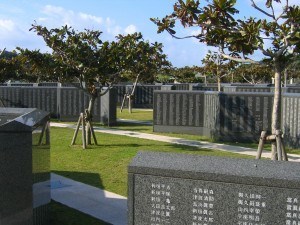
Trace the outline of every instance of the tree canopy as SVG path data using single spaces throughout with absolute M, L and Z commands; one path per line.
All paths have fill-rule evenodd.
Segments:
M 150 18 L 158 27 L 158 33 L 166 31 L 175 38 L 196 38 L 201 42 L 217 48 L 222 57 L 228 59 L 243 63 L 258 63 L 253 57 L 254 51 L 259 51 L 273 62 L 275 82 L 274 100 L 272 114 L 272 134 L 275 134 L 277 130 L 280 130 L 281 88 L 281 77 L 286 64 L 281 63 L 287 55 L 299 53 L 300 39 L 300 5 L 291 5 L 288 0 L 265 0 L 263 5 L 258 5 L 254 0 L 250 0 L 252 7 L 260 14 L 260 18 L 250 17 L 248 18 L 239 16 L 239 12 L 236 6 L 237 0 L 208 0 L 202 5 L 199 0 L 178 0 L 173 7 L 173 12 L 161 19 L 157 18 Z M 184 37 L 178 37 L 176 33 L 176 21 L 179 21 L 182 26 L 186 28 L 191 27 L 198 27 L 201 31 L 196 35 L 188 35 Z M 276 143 L 272 141 L 272 159 L 276 159 Z M 281 12 L 275 11 L 275 6 L 281 6 Z M 279 146 L 279 153 L 281 147 Z

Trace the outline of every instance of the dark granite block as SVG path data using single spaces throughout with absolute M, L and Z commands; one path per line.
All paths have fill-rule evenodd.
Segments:
M 0 111 L 0 168 L 0 225 L 45 225 L 49 224 L 49 212 L 45 210 L 43 215 L 37 214 L 38 208 L 47 206 L 50 202 L 50 151 L 49 128 L 49 116 L 46 112 L 35 109 L 5 108 L 1 108 Z
M 284 93 L 282 97 L 282 128 L 284 135 L 284 140 L 286 144 L 290 147 L 295 148 L 300 148 L 300 94 L 298 93 Z
M 86 107 L 84 99 L 88 97 L 83 93 L 83 91 L 78 89 L 74 87 L 62 87 L 58 89 L 59 93 L 58 103 L 59 113 L 59 117 L 61 121 L 77 121 L 81 112 L 84 112 L 84 110 L 87 106 Z
M 117 90 L 113 88 L 109 90 L 105 95 L 101 96 L 101 100 L 99 97 L 101 104 L 99 107 L 100 111 L 99 113 L 100 117 L 100 123 L 107 125 L 112 125 L 116 124 L 117 120 L 117 111 L 116 113 L 117 107 Z M 105 87 L 104 90 L 106 89 Z
M 227 225 L 240 224 L 275 225 L 296 224 L 300 222 L 299 214 L 300 210 L 300 165 L 297 163 L 238 159 L 197 156 L 193 155 L 140 152 L 128 167 L 128 225 L 165 225 L 169 224 L 176 225 L 188 224 L 195 225 Z
M 194 91 L 154 91 L 154 108 L 153 112 L 154 118 L 153 123 L 155 132 L 169 132 L 195 134 L 204 135 L 217 140 L 230 141 L 254 141 L 258 140 L 262 130 L 270 131 L 271 123 L 271 116 L 273 97 L 273 93 L 245 93 L 241 92 L 237 93 L 208 92 Z

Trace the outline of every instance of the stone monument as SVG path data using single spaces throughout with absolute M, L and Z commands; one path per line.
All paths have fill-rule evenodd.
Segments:
M 26 108 L 1 108 L 0 111 L 0 194 L 0 225 L 45 225 L 49 224 L 49 214 L 48 209 L 51 198 L 50 193 L 50 151 L 49 128 L 49 114 L 41 110 Z
M 185 224 L 194 225 L 300 225 L 300 167 L 299 163 L 258 160 L 223 158 L 192 155 L 148 152 L 139 152 L 128 167 L 128 225 L 181 225 Z

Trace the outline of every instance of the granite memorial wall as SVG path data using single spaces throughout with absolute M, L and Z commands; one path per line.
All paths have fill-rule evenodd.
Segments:
M 128 225 L 180 225 L 184 224 L 197 225 L 291 225 L 300 223 L 300 163 L 224 158 L 192 155 L 150 152 L 139 152 L 128 167 Z
M 263 86 L 224 86 L 223 89 L 223 91 L 227 93 L 230 92 L 271 92 L 271 87 Z
M 218 86 L 216 85 L 208 85 L 200 84 L 196 84 L 192 86 L 192 90 L 195 91 L 218 91 Z M 221 86 L 221 91 L 223 91 L 223 86 Z
M 133 108 L 148 108 L 152 109 L 153 107 L 153 91 L 158 90 L 176 90 L 177 85 L 173 84 L 169 84 L 163 85 L 160 84 L 152 85 L 145 84 L 145 85 L 138 84 L 135 91 L 133 99 Z M 121 106 L 123 100 L 126 93 L 131 93 L 131 91 L 133 87 L 132 85 L 121 85 L 119 84 L 114 86 L 114 89 L 118 90 L 117 91 L 117 105 Z M 128 101 L 125 101 L 125 107 L 128 107 Z M 185 85 L 181 87 L 186 87 L 186 83 Z M 177 86 L 180 87 L 182 86 Z
M 88 106 L 89 97 L 80 90 L 74 87 L 63 87 L 41 86 L 31 87 L 23 86 L 21 87 L 0 87 L 0 107 L 2 107 L 38 108 L 42 110 L 50 112 L 53 118 L 57 118 L 62 121 L 77 121 L 81 112 Z M 94 107 L 94 121 L 99 122 L 110 125 L 111 124 L 116 123 L 116 95 L 114 90 L 110 90 L 106 95 L 97 98 Z
M 284 135 L 285 139 L 284 140 L 287 145 L 296 148 L 300 148 L 300 93 L 284 93 L 282 97 L 282 128 Z
M 49 204 L 51 199 L 50 190 L 50 154 L 49 121 L 49 114 L 43 111 L 35 109 L 13 108 L 0 108 L 0 166 L 1 170 L 0 177 L 0 200 L 0 225 L 49 225 Z
M 204 135 L 217 140 L 229 141 L 240 140 L 258 140 L 261 130 L 270 130 L 271 123 L 270 116 L 272 105 L 273 94 L 269 93 L 230 93 L 208 92 L 195 91 L 191 92 L 181 91 L 166 92 L 158 91 L 154 93 L 154 112 L 153 110 L 154 119 L 153 123 L 155 132 L 166 132 L 183 133 Z

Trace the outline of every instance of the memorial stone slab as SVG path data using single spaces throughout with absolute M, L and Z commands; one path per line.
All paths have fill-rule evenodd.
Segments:
M 300 148 L 300 94 L 298 93 L 284 93 L 282 97 L 282 129 L 284 134 L 284 138 L 285 144 L 286 144 L 290 147 L 295 148 Z
M 121 106 L 124 96 L 126 93 L 126 85 L 117 84 L 119 85 L 114 85 L 114 87 L 112 88 L 116 89 L 117 95 L 117 105 L 120 106 Z
M 49 113 L 35 109 L 21 108 L 0 108 L 0 115 L 0 184 L 0 225 L 45 225 L 49 224 L 49 204 L 51 199 L 50 192 L 50 149 L 49 126 Z
M 154 91 L 154 132 L 179 132 L 190 133 L 192 134 L 201 132 L 199 128 L 203 126 L 204 96 L 204 92 L 177 91 Z
M 225 158 L 178 154 L 147 152 L 140 152 L 133 160 L 128 168 L 128 225 L 180 225 L 184 224 L 197 225 L 273 225 L 300 224 L 300 167 L 299 163 L 257 160 Z
M 273 99 L 273 94 L 269 93 L 245 93 L 242 92 L 238 93 L 224 93 L 220 94 L 220 133 L 218 139 L 226 141 L 240 140 L 257 140 L 262 130 L 270 131 L 271 123 L 271 115 Z
M 262 130 L 270 131 L 271 123 L 271 116 L 273 97 L 273 93 L 246 93 L 242 92 L 236 93 L 208 92 L 194 91 L 155 91 L 154 94 L 153 128 L 154 132 L 171 132 L 178 133 L 197 134 L 207 136 L 216 140 L 225 141 L 255 141 L 259 139 Z
M 59 93 L 58 103 L 59 113 L 59 119 L 62 121 L 77 121 L 79 117 L 80 113 L 84 112 L 85 107 L 85 103 L 84 100 L 85 96 L 82 90 L 77 89 L 79 88 L 71 87 L 62 87 L 58 89 Z
M 6 107 L 22 107 L 22 104 L 20 100 L 21 92 L 21 88 L 19 87 L 1 87 L 0 90 L 0 97 L 5 108 Z
M 117 90 L 113 88 L 109 90 L 105 95 L 101 96 L 100 103 L 100 108 L 99 106 L 100 113 L 99 111 L 100 119 L 100 123 L 104 124 L 105 125 L 112 125 L 116 124 L 117 120 L 117 111 L 116 113 L 117 105 Z M 105 87 L 104 90 L 106 89 Z

